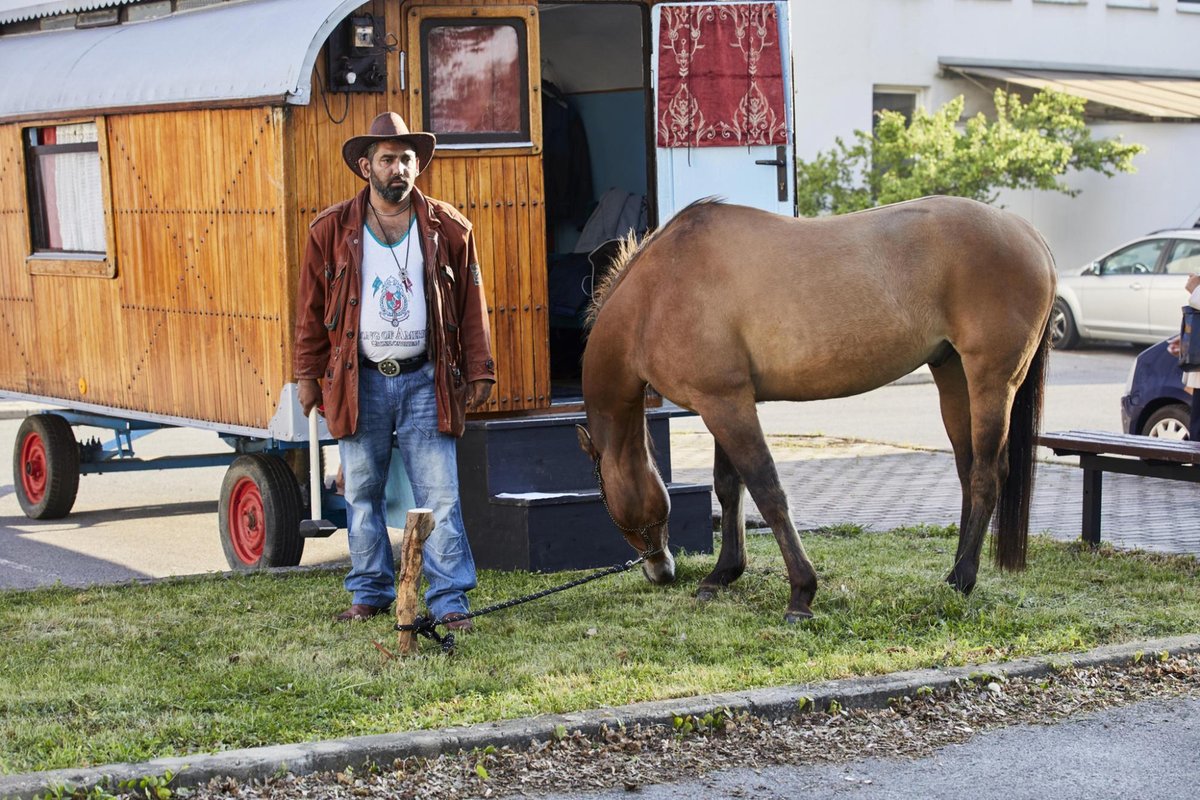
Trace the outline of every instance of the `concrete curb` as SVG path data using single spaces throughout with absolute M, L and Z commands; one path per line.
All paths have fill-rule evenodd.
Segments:
M 0 798 L 31 799 L 34 795 L 53 791 L 57 787 L 89 788 L 107 780 L 110 785 L 147 776 L 160 776 L 169 771 L 177 776 L 172 787 L 199 786 L 217 777 L 233 777 L 242 782 L 264 779 L 282 771 L 304 774 L 372 763 L 389 764 L 395 759 L 416 756 L 431 757 L 493 746 L 521 748 L 533 741 L 550 740 L 558 728 L 594 735 L 602 725 L 671 725 L 676 716 L 701 716 L 719 709 L 777 719 L 795 714 L 805 705 L 824 710 L 835 700 L 846 708 L 886 708 L 889 698 L 910 695 L 923 686 L 941 690 L 979 673 L 1016 677 L 1035 677 L 1069 666 L 1085 668 L 1128 663 L 1141 654 L 1179 654 L 1200 652 L 1200 634 L 1097 648 L 1086 653 L 1069 653 L 975 666 L 907 671 L 871 678 L 860 678 L 641 703 L 626 706 L 442 729 L 346 738 L 317 742 L 243 749 L 134 763 L 121 763 L 86 769 L 67 769 L 0 777 Z

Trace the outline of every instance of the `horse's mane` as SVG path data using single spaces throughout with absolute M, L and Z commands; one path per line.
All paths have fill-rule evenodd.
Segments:
M 691 212 L 698 207 L 724 204 L 725 200 L 716 196 L 709 196 L 692 202 L 665 225 L 650 233 L 639 242 L 635 232 L 631 230 L 619 242 L 618 248 L 607 271 L 593 286 L 592 298 L 587 310 L 584 322 L 585 330 L 590 330 L 605 302 L 626 275 L 635 260 L 649 245 Z

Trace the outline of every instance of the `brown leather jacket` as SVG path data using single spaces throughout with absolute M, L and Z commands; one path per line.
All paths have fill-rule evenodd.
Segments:
M 355 432 L 358 418 L 358 334 L 363 230 L 369 191 L 366 187 L 355 197 L 326 209 L 311 222 L 296 301 L 294 377 L 320 379 L 327 426 L 332 436 L 341 438 Z M 456 436 L 463 435 L 468 382 L 495 379 L 486 303 L 471 224 L 447 203 L 427 198 L 414 188 L 412 200 L 425 261 L 426 296 L 430 329 L 429 354 L 435 365 L 435 387 L 440 431 Z

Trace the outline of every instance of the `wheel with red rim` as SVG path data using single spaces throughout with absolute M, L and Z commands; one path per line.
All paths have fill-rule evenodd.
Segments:
M 52 414 L 41 414 L 28 417 L 22 422 L 17 434 L 13 457 L 15 494 L 24 513 L 32 519 L 54 519 L 66 516 L 72 508 L 77 495 L 79 480 L 79 449 L 70 424 L 60 416 Z
M 238 457 L 229 468 L 223 481 L 219 505 L 219 523 L 222 546 L 229 566 L 236 571 L 250 571 L 269 567 L 292 566 L 298 564 L 303 552 L 304 539 L 299 536 L 300 509 L 301 505 L 299 487 L 291 470 L 283 460 L 271 454 L 257 453 Z

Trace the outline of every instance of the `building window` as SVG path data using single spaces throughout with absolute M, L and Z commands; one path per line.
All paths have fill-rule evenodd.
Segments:
M 114 277 L 115 269 L 106 164 L 108 159 L 103 118 L 92 120 L 63 122 L 26 127 L 21 130 L 26 176 L 29 237 L 26 262 L 32 274 L 58 274 Z
M 29 186 L 28 192 L 32 246 L 35 252 L 106 253 L 105 223 L 98 137 L 96 123 L 88 122 L 25 129 L 25 135 Z
M 439 145 L 531 144 L 527 29 L 524 20 L 517 18 L 437 18 L 423 20 L 420 28 L 424 128 L 438 135 Z
M 873 93 L 872 124 L 872 130 L 876 129 L 882 111 L 889 111 L 900 113 L 905 119 L 906 124 L 911 124 L 914 112 L 918 104 L 919 90 L 876 87 Z

